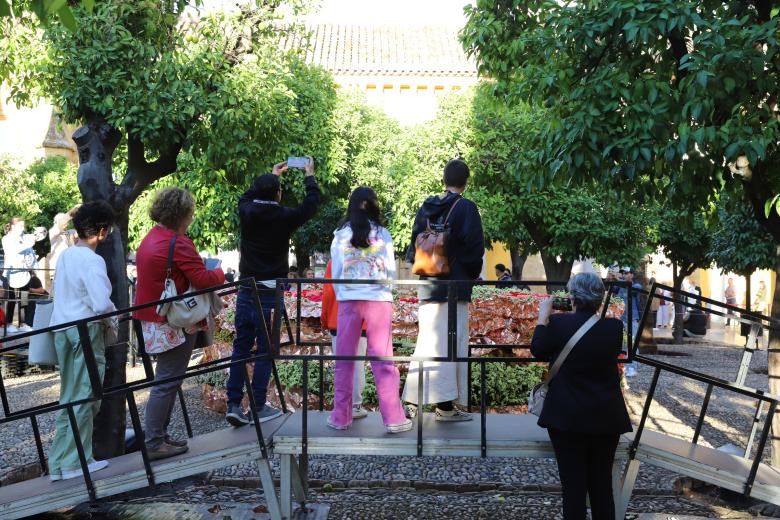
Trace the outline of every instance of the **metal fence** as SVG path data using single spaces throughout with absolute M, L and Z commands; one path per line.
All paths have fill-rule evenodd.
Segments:
M 270 328 L 263 318 L 258 322 L 259 332 L 266 337 L 269 350 L 237 361 L 218 359 L 188 368 L 183 375 L 155 381 L 150 357 L 144 351 L 140 322 L 133 320 L 133 328 L 145 371 L 144 379 L 113 387 L 104 387 L 98 376 L 98 370 L 88 331 L 88 324 L 109 317 L 131 320 L 131 312 L 195 295 L 217 291 L 224 295 L 243 290 L 251 292 L 259 316 L 263 316 L 258 287 L 252 278 L 219 286 L 60 325 L 0 339 L 0 355 L 23 346 L 3 346 L 11 340 L 25 339 L 38 334 L 76 326 L 81 342 L 93 392 L 89 398 L 65 403 L 52 402 L 19 410 L 11 410 L 5 387 L 0 375 L 0 399 L 4 415 L 0 420 L 0 428 L 15 421 L 30 420 L 41 466 L 45 474 L 47 467 L 37 417 L 43 414 L 65 410 L 69 417 L 90 498 L 95 498 L 95 490 L 90 476 L 73 410 L 75 406 L 110 396 L 125 395 L 150 488 L 155 486 L 154 472 L 149 460 L 134 393 L 157 385 L 190 378 L 235 366 L 243 366 L 245 383 L 258 444 L 264 458 L 268 453 L 258 416 L 247 364 L 259 360 L 272 362 L 272 372 L 283 412 L 288 413 L 283 390 L 275 364 L 277 360 L 299 360 L 303 362 L 302 454 L 306 459 L 308 440 L 308 424 L 309 362 L 320 363 L 320 375 L 324 375 L 324 362 L 346 360 L 359 362 L 375 360 L 417 364 L 421 374 L 424 362 L 478 363 L 480 372 L 480 443 L 482 456 L 487 456 L 486 393 L 486 367 L 488 363 L 531 363 L 540 361 L 534 358 L 478 357 L 457 355 L 457 287 L 463 285 L 494 285 L 498 282 L 477 281 L 413 280 L 386 281 L 307 279 L 278 279 L 275 290 L 275 310 Z M 447 285 L 448 314 L 447 355 L 440 357 L 399 356 L 348 356 L 324 353 L 325 342 L 306 342 L 301 340 L 300 287 L 302 283 L 371 284 L 422 286 Z M 770 394 L 672 365 L 637 353 L 641 332 L 646 325 L 650 307 L 648 302 L 640 318 L 638 334 L 632 335 L 633 320 L 627 320 L 628 337 L 633 339 L 626 350 L 626 358 L 615 363 L 637 361 L 654 367 L 653 379 L 632 448 L 632 459 L 641 439 L 660 372 L 664 370 L 708 385 L 708 396 L 716 386 L 759 401 L 759 412 L 764 402 L 769 404 L 750 476 L 744 490 L 749 495 L 767 439 L 778 398 Z M 653 283 L 649 291 L 638 291 L 652 298 L 659 298 L 721 316 L 735 312 L 740 313 L 739 320 L 750 324 L 753 330 L 778 327 L 777 323 L 762 315 Z M 282 305 L 284 288 L 289 284 L 298 284 L 297 329 L 294 337 Z M 293 344 L 299 346 L 319 346 L 318 354 L 291 354 L 283 352 L 283 348 Z M 611 285 L 625 287 L 627 294 L 625 312 L 632 316 L 633 288 L 621 281 Z M 417 455 L 422 456 L 424 439 L 422 415 L 417 420 Z M 188 436 L 193 435 L 183 397 L 180 392 L 179 396 Z M 707 407 L 708 397 L 703 405 L 693 443 L 697 442 Z M 324 378 L 320 377 L 320 410 L 324 407 Z M 283 320 L 290 339 L 285 344 L 280 341 Z M 422 403 L 423 377 L 418 377 L 418 403 Z M 547 281 L 523 282 L 530 286 L 559 284 Z M 673 297 L 659 296 L 658 289 L 672 291 Z M 528 348 L 530 345 L 501 345 L 500 348 Z M 687 298 L 694 298 L 710 307 L 688 302 Z M 612 290 L 607 292 L 605 304 L 609 303 Z M 716 311 L 712 306 L 724 307 L 724 312 Z M 751 438 L 760 421 L 759 414 Z M 481 349 L 485 345 L 473 345 Z

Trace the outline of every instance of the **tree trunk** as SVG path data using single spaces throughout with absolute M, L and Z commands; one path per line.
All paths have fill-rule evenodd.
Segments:
M 527 254 L 519 255 L 519 247 L 510 245 L 509 249 L 511 261 L 511 265 L 512 277 L 515 280 L 522 280 L 522 276 L 523 268 L 528 256 Z
M 682 343 L 684 334 L 684 317 L 687 307 L 680 303 L 675 303 L 675 315 L 673 327 L 673 340 L 679 343 Z M 692 273 L 693 269 L 683 268 L 682 269 L 675 263 L 673 263 L 673 287 L 676 291 L 680 291 L 683 280 Z
M 294 247 L 296 259 L 297 269 L 298 276 L 302 276 L 306 269 L 310 267 L 310 255 L 309 251 L 304 250 L 298 246 Z
M 559 262 L 555 256 L 548 255 L 543 251 L 540 253 L 545 271 L 546 279 L 548 280 L 547 289 L 548 293 L 555 291 L 565 290 L 565 286 L 570 277 L 574 261 L 563 259 Z M 550 282 L 559 282 L 557 283 L 548 283 Z
M 114 203 L 116 188 L 112 173 L 112 155 L 122 135 L 99 118 L 92 118 L 86 126 L 78 129 L 72 136 L 78 147 L 80 163 L 77 176 L 78 185 L 84 202 L 103 200 L 111 203 L 117 213 L 116 227 L 105 242 L 98 246 L 97 253 L 105 260 L 109 279 L 112 285 L 112 300 L 118 309 L 128 308 L 129 304 L 126 264 L 128 213 L 128 207 L 118 207 Z M 124 454 L 124 436 L 126 425 L 125 396 L 119 395 L 102 399 L 100 410 L 94 422 L 93 448 L 96 458 L 105 459 Z M 119 345 L 106 348 L 106 368 L 103 384 L 104 388 L 114 387 L 126 383 L 127 344 L 129 331 L 129 322 L 120 323 Z
M 780 333 L 773 328 L 768 331 L 769 340 L 768 345 L 768 367 L 769 391 L 774 395 L 780 395 L 780 378 L 777 377 L 780 372 Z M 780 467 L 780 410 L 776 409 L 772 423 L 771 442 L 771 463 L 774 468 Z M 770 315 L 773 320 L 780 320 L 780 246 L 778 246 L 778 253 L 775 262 L 774 270 L 776 278 L 775 288 L 772 301 Z M 748 299 L 746 307 L 749 309 L 750 304 Z

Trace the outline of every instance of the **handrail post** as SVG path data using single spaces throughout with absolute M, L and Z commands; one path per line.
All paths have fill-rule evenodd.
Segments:
M 259 323 L 261 328 L 261 332 L 266 342 L 266 351 L 265 356 L 267 361 L 271 362 L 272 373 L 277 390 L 281 407 L 283 412 L 287 414 L 287 409 L 281 384 L 275 364 L 272 349 L 271 336 L 268 329 L 268 325 L 265 319 L 264 311 L 260 297 L 256 281 L 253 277 L 251 281 L 254 298 L 259 317 Z M 258 355 L 260 345 L 258 343 Z M 264 406 L 265 402 L 259 405 Z
M 39 462 L 41 469 L 42 473 L 45 474 L 48 472 L 47 464 L 44 452 L 39 429 L 38 422 L 36 416 L 31 416 L 30 419 L 33 432 L 36 444 L 36 448 L 38 453 L 39 458 Z
M 152 490 L 156 487 L 155 478 L 145 441 L 145 434 L 141 424 L 137 406 L 134 395 L 132 391 L 127 391 L 126 397 L 133 427 L 136 437 L 136 442 L 141 453 L 143 463 L 149 485 Z
M 93 397 L 102 397 L 102 382 L 100 379 L 97 363 L 92 346 L 87 321 L 85 320 L 78 323 L 77 328 L 84 358 L 91 385 L 93 392 Z
M 640 318 L 635 336 L 632 339 L 632 348 L 629 352 L 629 360 L 633 361 L 634 356 L 638 351 L 642 333 L 646 325 L 647 318 L 649 314 L 653 297 L 655 296 L 656 288 L 656 283 L 653 278 L 649 294 L 649 298 L 647 302 Z
M 132 319 L 133 331 L 135 333 L 138 351 L 141 358 L 146 380 L 150 381 L 154 379 L 154 371 L 150 357 L 145 348 L 145 343 L 141 321 L 136 319 Z
M 308 461 L 308 388 L 309 384 L 308 371 L 308 360 L 305 356 L 303 359 L 303 382 L 302 405 L 302 435 L 301 456 L 300 458 L 301 462 Z M 308 465 L 304 468 L 300 468 L 304 478 L 302 479 L 304 487 L 304 492 L 308 492 Z
M 180 385 L 177 392 L 184 422 L 186 433 L 189 439 L 193 437 L 193 432 L 191 422 L 189 417 L 185 399 L 183 391 Z
M 257 404 L 251 386 L 251 374 L 250 376 L 248 365 L 244 363 L 243 368 L 243 373 L 245 381 L 245 386 L 247 390 L 247 394 L 253 421 L 258 442 L 261 452 L 262 459 L 267 459 L 268 457 L 267 449 L 262 430 L 261 424 L 259 420 Z
M 633 344 L 634 340 L 633 331 L 633 303 L 632 284 L 628 283 L 627 286 L 627 301 L 624 302 L 627 319 L 626 318 L 627 336 L 627 353 L 629 361 L 633 361 Z
M 417 423 L 417 456 L 421 457 L 423 453 L 423 389 L 424 365 L 421 360 L 418 364 L 418 370 L 417 393 L 418 397 L 417 402 L 417 413 L 416 417 Z
M 695 429 L 692 441 L 693 445 L 697 444 L 704 421 L 713 389 L 713 385 L 708 383 L 701 410 Z
M 763 402 L 759 399 L 753 419 L 750 432 L 748 438 L 746 445 L 745 452 L 743 458 L 750 458 L 750 454 L 754 440 L 755 434 L 758 427 L 758 423 L 760 422 L 762 412 Z
M 486 410 L 487 412 L 486 388 L 487 384 L 486 379 L 486 362 L 482 359 L 480 362 L 480 389 L 481 393 L 480 396 L 481 400 L 480 421 L 480 445 L 481 457 L 485 458 L 487 456 L 486 447 Z
M 0 371 L 0 400 L 2 404 L 4 415 L 6 417 L 10 416 L 11 414 L 10 406 L 5 387 L 2 374 Z M 0 356 L 4 356 L 4 354 L 0 354 Z M 0 345 L 2 345 L 2 342 L 0 342 Z
M 764 425 L 758 446 L 756 455 L 753 461 L 749 475 L 745 485 L 744 492 L 745 496 L 750 496 L 765 446 L 770 433 L 773 419 L 778 402 L 774 400 L 768 400 L 769 408 L 766 415 Z
M 632 444 L 630 448 L 629 457 L 632 461 L 635 458 L 641 437 L 653 398 L 661 370 L 660 367 L 656 366 L 654 371 L 652 380 L 650 385 L 640 421 Z
M 72 405 L 67 407 L 67 411 L 72 432 L 77 451 L 90 500 L 95 501 L 97 497 L 96 496 L 94 485 L 89 471 L 88 464 L 85 453 L 73 407 Z

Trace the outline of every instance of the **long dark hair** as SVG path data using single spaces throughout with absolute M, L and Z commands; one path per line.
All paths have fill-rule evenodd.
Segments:
M 357 248 L 365 248 L 369 247 L 368 238 L 371 231 L 372 225 L 378 226 L 382 225 L 381 214 L 376 193 L 369 187 L 362 186 L 355 189 L 350 196 L 346 214 L 340 223 L 339 230 L 349 224 L 352 231 L 351 244 Z

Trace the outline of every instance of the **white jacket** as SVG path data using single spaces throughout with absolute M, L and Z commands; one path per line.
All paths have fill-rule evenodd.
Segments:
M 388 230 L 380 226 L 373 226 L 368 239 L 369 247 L 364 249 L 356 248 L 351 244 L 352 232 L 351 228 L 348 224 L 334 232 L 334 237 L 331 247 L 332 279 L 350 279 L 391 280 L 396 277 L 396 267 L 392 239 Z M 383 301 L 392 301 L 392 286 L 388 284 L 365 285 L 359 284 L 334 284 L 334 289 L 337 301 L 356 300 Z
M 30 278 L 29 270 L 35 268 L 37 264 L 37 258 L 32 248 L 36 241 L 35 236 L 31 234 L 23 234 L 16 236 L 6 234 L 2 239 L 2 246 L 4 254 L 4 274 L 9 280 L 10 287 L 15 288 L 20 288 L 26 285 Z

